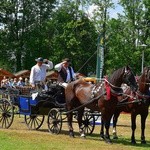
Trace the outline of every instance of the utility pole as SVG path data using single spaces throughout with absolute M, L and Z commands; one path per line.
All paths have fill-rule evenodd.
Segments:
M 101 80 L 102 78 L 103 71 L 104 61 L 104 50 L 103 43 L 103 39 L 102 35 L 99 35 L 98 39 L 97 52 L 97 57 L 96 72 L 96 76 L 97 80 Z
M 138 46 L 143 47 L 142 52 L 142 56 L 141 69 L 141 73 L 143 73 L 144 67 L 144 57 L 145 53 L 144 55 L 145 48 L 148 46 L 145 44 L 143 44 Z

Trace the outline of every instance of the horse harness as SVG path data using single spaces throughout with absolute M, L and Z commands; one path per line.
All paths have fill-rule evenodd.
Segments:
M 123 95 L 123 91 L 121 87 L 118 87 L 113 85 L 106 79 L 105 78 L 99 86 L 95 85 L 93 87 L 91 93 L 91 98 L 92 98 L 96 97 L 98 93 L 99 93 L 101 89 L 104 90 L 101 92 L 105 93 L 102 95 L 105 95 L 105 100 L 110 100 L 111 96 L 113 96 L 117 97 Z M 102 88 L 103 86 L 105 88 Z

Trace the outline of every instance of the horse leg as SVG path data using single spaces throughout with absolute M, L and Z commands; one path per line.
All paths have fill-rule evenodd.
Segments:
M 112 143 L 112 142 L 110 138 L 109 131 L 110 123 L 110 119 L 106 121 L 105 124 L 106 133 L 104 137 L 104 138 L 107 144 L 108 143 Z
M 101 119 L 101 127 L 100 134 L 100 138 L 104 139 L 104 122 L 102 118 Z
M 132 144 L 136 144 L 135 136 L 136 122 L 136 114 L 131 113 L 131 127 L 132 131 L 131 142 Z
M 141 144 L 146 144 L 145 135 L 145 124 L 148 113 L 147 111 L 147 114 L 141 115 Z
M 118 139 L 116 127 L 119 115 L 120 115 L 120 112 L 119 111 L 115 111 L 114 115 L 113 116 L 113 139 Z
M 81 137 L 85 137 L 85 133 L 84 128 L 82 121 L 82 117 L 84 112 L 84 108 L 82 108 L 78 110 L 78 117 L 76 118 L 78 118 L 79 132 Z
M 72 123 L 73 113 L 71 112 L 67 114 L 67 118 L 68 122 L 69 133 L 70 137 L 74 137 L 74 135 Z M 72 105 L 70 104 L 71 103 L 67 104 L 67 108 L 66 106 L 67 110 L 68 111 L 72 110 Z

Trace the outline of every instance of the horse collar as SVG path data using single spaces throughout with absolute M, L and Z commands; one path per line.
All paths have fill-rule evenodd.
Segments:
M 103 85 L 103 83 L 102 83 L 98 86 L 94 85 L 91 92 L 91 98 L 94 98 L 98 92 L 99 92 Z

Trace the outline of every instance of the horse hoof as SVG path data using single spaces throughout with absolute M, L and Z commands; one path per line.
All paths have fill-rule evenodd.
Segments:
M 74 138 L 74 133 L 72 132 L 70 132 L 69 135 L 71 138 Z
M 104 134 L 100 134 L 100 139 L 104 139 Z
M 118 139 L 118 136 L 114 135 L 113 138 L 114 139 Z
M 131 141 L 132 146 L 133 145 L 136 145 L 136 141 Z
M 111 140 L 110 139 L 106 139 L 105 142 L 108 144 L 113 144 Z
M 82 133 L 80 137 L 82 138 L 86 138 L 85 134 Z
M 144 140 L 140 142 L 142 143 L 140 144 L 146 144 L 146 141 Z

